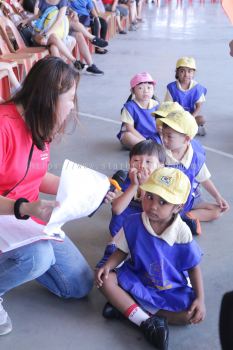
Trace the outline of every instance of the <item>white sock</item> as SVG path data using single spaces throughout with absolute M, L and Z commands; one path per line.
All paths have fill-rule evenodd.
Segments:
M 5 322 L 6 324 L 8 314 L 7 313 L 4 309 L 1 303 L 1 302 L 2 301 L 0 297 L 0 325 L 4 324 Z
M 150 316 L 145 312 L 136 304 L 132 304 L 124 313 L 125 317 L 127 317 L 130 321 L 139 326 L 140 326 L 143 321 L 147 320 Z

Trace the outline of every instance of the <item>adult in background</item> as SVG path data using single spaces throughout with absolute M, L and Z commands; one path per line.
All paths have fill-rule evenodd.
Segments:
M 80 23 L 81 23 L 86 27 L 90 27 L 93 35 L 96 37 L 100 37 L 101 39 L 106 40 L 107 28 L 107 23 L 105 19 L 100 16 L 99 15 L 95 6 L 92 0 L 71 0 L 70 2 L 70 6 L 78 15 Z M 96 47 L 95 52 L 98 54 L 105 54 L 107 53 L 107 49 L 101 48 Z
M 51 141 L 58 135 L 63 133 L 67 117 L 75 107 L 75 100 L 77 84 L 79 79 L 79 74 L 71 65 L 67 65 L 64 61 L 56 57 L 49 57 L 39 61 L 32 67 L 21 88 L 9 103 L 0 104 L 0 214 L 10 215 L 15 214 L 18 219 L 27 219 L 28 228 L 36 221 L 41 224 L 47 221 L 56 202 L 47 203 L 39 201 L 39 192 L 55 195 L 58 189 L 59 177 L 52 174 L 47 171 L 49 160 L 49 149 Z M 85 259 L 70 239 L 66 237 L 63 242 L 41 240 L 0 255 L 0 297 L 8 291 L 24 283 L 35 279 L 58 297 L 69 298 L 81 298 L 87 295 L 92 287 L 93 277 L 92 271 Z M 0 299 L 0 335 L 9 333 L 13 328 L 9 317 L 2 305 L 2 299 Z M 28 168 L 29 156 L 31 154 L 30 165 Z M 33 216 L 37 217 L 41 220 L 36 220 Z

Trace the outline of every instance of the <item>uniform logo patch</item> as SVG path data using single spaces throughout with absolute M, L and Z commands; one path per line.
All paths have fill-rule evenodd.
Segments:
M 168 186 L 170 186 L 172 182 L 173 178 L 172 180 L 172 177 L 167 176 L 163 176 L 160 178 L 160 182 Z

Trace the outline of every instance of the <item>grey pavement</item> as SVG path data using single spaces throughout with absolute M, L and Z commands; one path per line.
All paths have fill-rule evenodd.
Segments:
M 104 77 L 82 76 L 78 91 L 79 101 L 79 123 L 74 132 L 68 135 L 61 141 L 57 141 L 52 145 L 51 170 L 59 175 L 63 161 L 67 158 L 93 168 L 110 176 L 115 169 L 127 167 L 128 153 L 121 148 L 115 136 L 119 128 L 119 116 L 122 105 L 129 94 L 129 80 L 136 72 L 149 71 L 157 81 L 156 94 L 162 101 L 166 88 L 166 84 L 174 79 L 175 62 L 181 55 L 195 56 L 197 63 L 196 79 L 208 88 L 207 100 L 204 109 L 207 120 L 207 135 L 199 140 L 206 146 L 207 164 L 212 174 L 212 178 L 224 197 L 233 205 L 233 120 L 232 83 L 233 59 L 229 55 L 228 43 L 232 38 L 233 30 L 219 3 L 192 1 L 180 1 L 179 4 L 175 1 L 159 1 L 159 6 L 151 3 L 145 5 L 144 10 L 145 21 L 137 32 L 129 32 L 126 36 L 118 35 L 110 42 L 108 55 L 94 55 L 95 62 L 105 73 Z M 75 350 L 79 349 L 92 350 L 125 350 L 152 349 L 138 329 L 125 321 L 106 321 L 101 314 L 105 299 L 95 287 L 85 300 L 60 300 L 35 282 L 30 282 L 11 291 L 4 298 L 4 304 L 13 322 L 13 333 L 0 338 L 0 350 Z M 205 287 L 207 314 L 206 319 L 199 325 L 184 327 L 170 327 L 170 350 L 185 350 L 189 348 L 200 350 L 215 350 L 220 349 L 218 334 L 218 319 L 221 298 L 224 292 L 233 289 L 233 247 L 232 212 L 231 210 L 216 222 L 203 224 L 203 235 L 196 238 L 204 253 L 203 260 L 201 264 Z M 110 206 L 103 205 L 93 217 L 74 221 L 66 225 L 65 230 L 78 246 L 93 267 L 101 256 L 105 245 L 109 238 L 108 227 L 110 216 Z

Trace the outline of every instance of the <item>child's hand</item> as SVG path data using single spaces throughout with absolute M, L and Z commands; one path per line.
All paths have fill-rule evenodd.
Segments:
M 110 270 L 105 264 L 104 266 L 97 270 L 96 269 L 95 276 L 95 283 L 97 287 L 98 288 L 102 287 L 103 283 L 104 283 L 104 279 L 107 279 L 109 275 Z
M 142 169 L 142 170 L 138 172 L 138 176 L 136 177 L 138 177 L 139 185 L 141 185 L 146 182 L 150 175 L 150 170 L 145 168 Z
M 21 21 L 17 24 L 20 25 L 23 27 L 24 27 L 28 24 L 29 20 L 30 19 L 24 19 L 20 20 Z
M 224 212 L 228 210 L 229 209 L 229 205 L 227 201 L 223 198 L 220 196 L 216 198 L 216 201 L 219 206 L 220 206 L 221 212 Z
M 39 44 L 45 46 L 47 45 L 48 39 L 47 37 L 41 34 L 36 34 L 34 37 L 35 41 Z
M 129 177 L 131 184 L 139 186 L 138 171 L 139 170 L 135 168 L 131 168 L 129 171 Z
M 204 320 L 204 319 L 206 315 L 206 310 L 204 302 L 204 300 L 196 298 L 193 302 L 188 312 L 190 315 L 190 324 L 196 324 Z
M 109 191 L 108 191 L 104 199 L 104 203 L 106 203 L 106 204 L 110 203 L 115 199 L 117 190 L 113 191 L 115 192 Z

